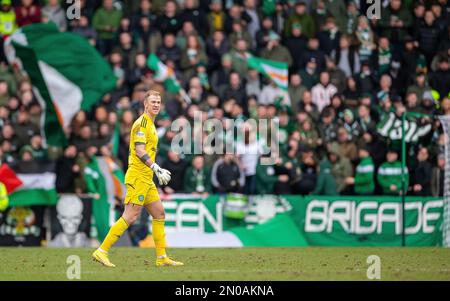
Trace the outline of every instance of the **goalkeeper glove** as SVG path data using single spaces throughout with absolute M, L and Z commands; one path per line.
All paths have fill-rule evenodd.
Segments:
M 160 167 L 158 164 L 154 163 L 149 167 L 153 170 L 153 171 L 157 177 L 160 185 L 167 185 L 171 179 L 171 175 L 170 171 L 167 170 Z

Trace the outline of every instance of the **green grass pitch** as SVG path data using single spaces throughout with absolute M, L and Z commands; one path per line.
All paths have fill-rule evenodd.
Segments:
M 170 255 L 186 263 L 184 267 L 155 268 L 154 263 L 154 249 L 114 248 L 110 253 L 110 260 L 118 266 L 113 269 L 104 267 L 92 261 L 90 255 L 94 249 L 58 249 L 36 248 L 0 248 L 0 280 L 67 280 L 66 272 L 69 265 L 66 262 L 68 255 L 78 255 L 81 261 L 81 280 L 260 280 L 367 280 L 367 256 L 378 255 L 381 261 L 381 280 L 450 280 L 450 249 L 446 248 L 330 248 L 309 247 L 311 248 L 248 248 L 226 249 L 170 249 Z

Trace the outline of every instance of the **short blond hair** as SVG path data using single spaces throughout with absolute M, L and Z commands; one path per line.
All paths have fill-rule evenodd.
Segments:
M 155 90 L 150 90 L 146 92 L 144 96 L 144 100 L 146 100 L 151 96 L 156 96 L 161 97 L 161 96 L 160 92 L 159 92 Z

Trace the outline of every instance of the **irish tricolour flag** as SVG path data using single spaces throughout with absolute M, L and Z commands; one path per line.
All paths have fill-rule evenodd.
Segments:
M 66 144 L 64 129 L 68 127 L 73 117 L 80 109 L 88 110 L 101 99 L 103 95 L 116 87 L 116 79 L 110 67 L 93 46 L 81 36 L 71 33 L 60 33 L 54 23 L 36 24 L 23 27 L 10 36 L 5 43 L 5 53 L 10 64 L 19 68 L 23 73 L 28 75 L 33 85 L 34 93 L 43 109 L 41 125 L 45 143 L 49 145 L 60 146 Z
M 55 184 L 56 176 L 54 170 L 54 164 L 48 163 L 38 163 L 34 161 L 32 162 L 21 162 L 13 168 L 6 164 L 5 163 L 0 166 L 0 180 L 5 186 L 8 194 L 10 206 L 52 205 L 56 205 L 58 197 L 55 188 Z
M 288 90 L 288 64 L 284 62 L 280 62 L 261 58 L 254 56 L 249 56 L 247 60 L 248 66 L 256 70 L 272 80 L 277 86 L 284 90 Z
M 149 55 L 147 62 L 148 67 L 154 71 L 155 73 L 154 79 L 159 82 L 163 82 L 167 91 L 175 93 L 179 92 L 181 88 L 176 78 L 174 70 L 163 63 L 154 53 Z
M 89 192 L 98 195 L 99 199 L 94 199 L 92 208 L 96 226 L 98 239 L 101 241 L 105 238 L 111 225 L 115 222 L 118 217 L 115 214 L 116 201 L 122 203 L 125 197 L 126 189 L 124 183 L 124 174 L 118 165 L 109 157 L 103 156 L 91 158 L 91 162 L 84 168 L 84 176 L 87 186 Z

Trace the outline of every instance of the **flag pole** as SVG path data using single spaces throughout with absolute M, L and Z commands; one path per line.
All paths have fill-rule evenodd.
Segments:
M 405 234 L 405 212 L 406 190 L 405 172 L 406 162 L 406 149 L 405 128 L 406 112 L 402 112 L 402 133 L 401 156 L 402 154 L 401 163 L 402 187 L 401 191 L 402 215 L 402 247 L 406 247 Z
M 181 87 L 179 93 L 186 102 L 187 104 L 191 104 L 192 102 L 190 98 L 187 94 L 185 90 L 182 88 Z

